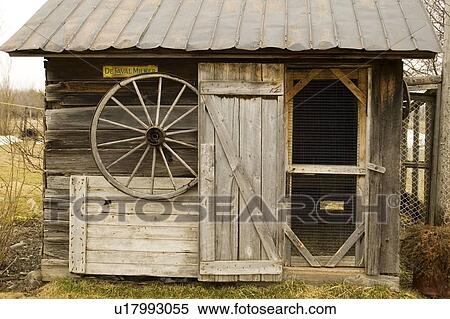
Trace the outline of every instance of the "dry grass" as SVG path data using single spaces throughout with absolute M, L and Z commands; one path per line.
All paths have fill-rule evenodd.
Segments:
M 2 265 L 7 255 L 9 247 L 13 241 L 14 225 L 15 218 L 17 214 L 19 206 L 19 200 L 22 196 L 26 168 L 23 159 L 19 158 L 15 152 L 10 149 L 8 155 L 7 166 L 0 177 L 0 266 Z
M 14 150 L 9 146 L 0 146 L 0 180 L 9 180 L 15 183 L 20 181 L 22 189 L 20 194 L 17 194 L 16 208 L 14 216 L 14 220 L 23 221 L 36 218 L 41 218 L 42 212 L 42 172 L 33 168 L 24 161 L 23 157 L 19 155 L 15 155 L 13 160 L 11 153 Z M 42 151 L 42 145 L 35 144 L 37 151 Z M 32 143 L 30 142 L 24 142 L 20 144 Z M 1 194 L 3 196 L 3 190 Z
M 300 282 L 288 281 L 275 284 L 260 283 L 214 284 L 199 283 L 195 282 L 182 284 L 176 283 L 171 284 L 155 282 L 141 283 L 103 281 L 92 279 L 84 280 L 60 280 L 47 284 L 30 297 L 56 299 L 123 299 L 225 299 L 407 299 L 422 298 L 418 293 L 407 290 L 395 292 L 384 286 L 364 287 L 346 284 L 331 284 L 319 286 L 308 285 Z

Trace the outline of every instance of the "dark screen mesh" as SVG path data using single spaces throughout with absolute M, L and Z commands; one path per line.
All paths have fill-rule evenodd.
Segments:
M 291 225 L 293 230 L 313 255 L 320 256 L 327 256 L 334 255 L 355 229 L 355 207 L 356 185 L 356 177 L 348 175 L 302 175 L 296 174 L 292 176 L 292 212 Z
M 293 164 L 344 165 L 357 165 L 357 137 L 358 131 L 357 126 L 358 112 L 357 101 L 355 97 L 340 81 L 332 80 L 313 80 L 298 94 L 294 97 L 292 155 Z
M 298 94 L 294 98 L 293 122 L 292 159 L 293 164 L 338 165 L 357 166 L 358 140 L 358 106 L 356 97 L 339 81 L 333 80 L 313 80 Z M 314 256 L 333 256 L 355 229 L 355 216 L 356 176 L 346 175 L 324 175 L 293 174 L 292 179 L 292 229 Z M 348 254 L 354 254 L 354 248 Z M 293 249 L 293 255 L 298 253 Z

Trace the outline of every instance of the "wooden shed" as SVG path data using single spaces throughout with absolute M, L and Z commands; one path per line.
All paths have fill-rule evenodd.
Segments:
M 433 58 L 441 47 L 420 0 L 50 0 L 0 49 L 14 56 L 45 56 L 46 84 L 46 118 L 43 271 L 46 280 L 71 274 L 197 278 L 202 281 L 278 281 L 284 278 L 317 281 L 352 279 L 395 284 L 399 268 L 399 176 L 403 91 L 402 58 Z

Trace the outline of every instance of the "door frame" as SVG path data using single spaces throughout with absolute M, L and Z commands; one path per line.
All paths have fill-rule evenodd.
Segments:
M 286 193 L 287 197 L 291 198 L 291 182 L 293 174 L 326 174 L 353 175 L 357 176 L 357 190 L 356 217 L 356 230 L 349 239 L 357 234 L 358 238 L 355 243 L 355 258 L 340 258 L 334 267 L 364 267 L 365 244 L 364 233 L 357 231 L 364 222 L 364 208 L 368 206 L 369 200 L 369 191 L 368 170 L 372 167 L 368 162 L 370 152 L 370 119 L 372 108 L 372 68 L 368 66 L 341 67 L 337 66 L 287 68 L 286 73 L 285 104 L 286 124 L 285 128 L 286 148 Z M 334 79 L 341 82 L 354 94 L 358 101 L 358 161 L 356 166 L 303 165 L 292 164 L 293 109 L 293 98 L 312 81 L 317 79 Z M 301 266 L 310 266 L 308 259 L 305 263 L 305 258 L 291 256 L 292 247 L 290 241 L 286 239 L 285 250 L 285 265 L 294 267 Z M 313 256 L 320 266 L 329 266 L 330 256 Z M 287 224 L 290 228 L 292 214 L 288 213 Z M 354 79 L 358 79 L 358 87 L 350 82 Z M 293 84 L 296 79 L 300 81 L 295 85 Z

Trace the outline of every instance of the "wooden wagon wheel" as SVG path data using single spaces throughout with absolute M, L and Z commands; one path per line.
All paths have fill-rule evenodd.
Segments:
M 174 130 L 174 126 L 184 120 L 191 114 L 198 110 L 198 105 L 190 107 L 188 111 L 174 119 L 170 119 L 180 99 L 186 90 L 190 90 L 198 97 L 198 92 L 196 88 L 184 80 L 168 75 L 155 73 L 141 75 L 129 78 L 114 86 L 102 99 L 96 109 L 91 126 L 90 137 L 93 156 L 98 168 L 109 183 L 122 192 L 134 197 L 152 200 L 160 200 L 172 198 L 185 192 L 198 183 L 197 166 L 192 167 L 184 160 L 182 155 L 175 151 L 173 146 L 178 145 L 186 148 L 199 149 L 196 145 L 179 140 L 182 135 L 196 133 L 197 129 Z M 99 123 L 107 124 L 112 127 L 136 133 L 136 137 L 114 140 L 98 144 Z M 132 94 L 136 95 L 145 114 L 145 118 L 141 118 L 131 110 L 130 106 L 125 105 L 114 95 L 121 89 L 128 87 Z M 164 95 L 164 84 L 167 81 L 183 86 L 165 115 L 161 112 L 162 107 L 161 102 Z M 132 171 L 126 176 L 114 177 L 110 169 L 124 160 L 142 150 L 144 151 L 134 166 L 128 168 Z M 128 144 L 129 151 L 115 160 L 111 163 L 104 163 L 100 152 L 102 148 L 114 146 Z M 145 101 L 145 97 L 139 87 L 139 81 L 150 81 L 157 81 L 157 105 L 149 105 Z M 166 191 L 156 190 L 156 183 L 157 177 L 155 171 L 158 161 L 165 166 L 168 181 L 170 179 L 171 189 Z M 180 185 L 175 181 L 168 158 L 168 154 L 181 164 L 189 174 L 188 178 L 183 178 L 184 184 Z M 102 116 L 112 106 L 124 112 L 123 116 L 128 116 L 134 125 L 126 124 L 108 119 Z M 133 187 L 133 181 L 143 169 L 148 172 L 148 189 Z M 146 167 L 142 163 L 151 156 L 151 164 Z M 131 142 L 138 145 L 129 147 Z

